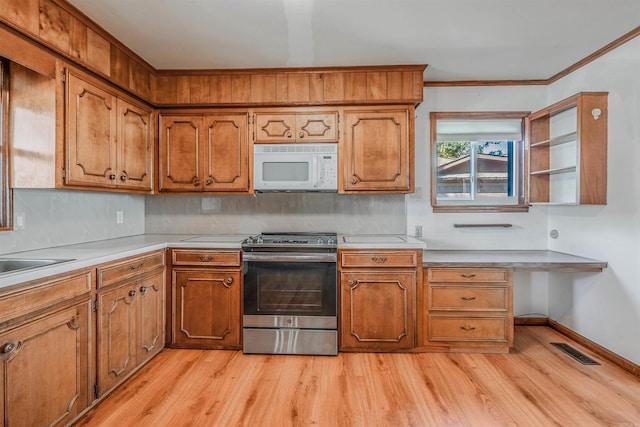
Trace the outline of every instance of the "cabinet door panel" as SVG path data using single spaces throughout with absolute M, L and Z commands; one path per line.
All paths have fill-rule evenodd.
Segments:
M 282 143 L 295 142 L 296 118 L 295 114 L 290 114 L 274 113 L 270 114 L 264 113 L 257 113 L 255 116 L 255 131 L 256 129 L 255 140 L 256 143 Z
M 409 129 L 409 111 L 345 111 L 345 138 L 344 189 L 348 191 L 381 191 L 411 191 L 411 183 L 410 153 L 411 149 Z
M 198 269 L 189 270 L 173 269 L 174 311 L 174 344 L 181 346 L 196 346 L 202 348 L 231 348 L 240 346 L 240 300 L 241 296 L 240 285 L 240 271 L 208 270 Z
M 206 138 L 205 165 L 204 165 L 206 177 L 204 187 L 205 191 L 249 191 L 248 115 L 249 114 L 222 115 L 205 116 Z
M 342 347 L 351 348 L 380 349 L 395 349 L 412 348 L 414 344 L 414 319 L 413 298 L 415 290 L 416 274 L 411 272 L 380 273 L 378 270 L 370 272 L 350 272 L 341 274 L 341 309 Z
M 56 313 L 13 330 L 0 334 L 0 346 L 7 350 L 11 344 L 14 349 L 0 355 L 2 366 L 2 380 L 0 384 L 1 410 L 5 426 L 60 426 L 68 424 L 75 416 L 88 406 L 90 386 L 88 372 L 89 342 L 89 301 L 82 304 Z
M 337 119 L 337 112 L 332 113 L 302 114 L 296 115 L 296 136 L 297 142 L 312 142 L 316 143 L 325 142 L 338 142 Z
M 164 290 L 164 272 L 161 272 L 145 279 L 141 280 L 136 287 L 137 292 L 139 292 L 139 313 L 137 349 L 137 361 L 138 365 L 149 359 L 163 349 L 164 345 L 164 334 L 165 328 L 164 321 L 165 317 Z
M 66 149 L 66 183 L 73 185 L 86 185 L 115 186 L 116 172 L 116 97 L 70 74 L 68 78 L 67 94 L 68 100 L 67 105 L 68 131 Z
M 98 344 L 99 348 L 98 359 L 98 382 L 101 395 L 109 391 L 127 376 L 136 366 L 136 316 L 137 292 L 130 286 L 123 286 L 98 295 L 99 314 L 98 319 Z
M 201 191 L 203 187 L 202 183 L 201 158 L 203 151 L 201 137 L 202 117 L 176 116 L 167 116 L 162 118 L 159 140 L 159 166 L 160 190 L 178 190 Z
M 151 191 L 152 156 L 151 143 L 151 113 L 147 110 L 118 99 L 117 107 L 118 123 L 118 139 L 119 173 L 117 186 L 121 187 Z

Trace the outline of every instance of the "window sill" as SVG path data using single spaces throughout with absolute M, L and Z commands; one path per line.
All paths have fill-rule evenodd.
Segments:
M 454 205 L 446 206 L 439 205 L 441 206 L 432 206 L 433 212 L 436 213 L 525 213 L 529 211 L 529 205 L 524 206 L 520 205 L 516 206 L 511 206 L 507 205 L 503 206 L 452 206 Z

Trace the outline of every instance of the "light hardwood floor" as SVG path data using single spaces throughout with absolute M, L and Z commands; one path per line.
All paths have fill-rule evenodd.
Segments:
M 514 347 L 509 355 L 419 353 L 412 354 L 340 353 L 337 357 L 245 355 L 237 351 L 165 350 L 79 422 L 78 426 L 422 426 L 640 426 L 640 379 L 603 360 L 549 328 L 538 326 L 518 326 L 516 330 Z M 599 366 L 583 365 L 551 346 L 549 342 L 566 342 L 603 364 Z

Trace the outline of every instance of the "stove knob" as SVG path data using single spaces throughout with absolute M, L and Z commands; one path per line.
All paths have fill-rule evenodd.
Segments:
M 250 237 L 249 237 L 244 241 L 248 244 L 252 244 L 253 243 L 253 239 Z
M 260 236 L 258 236 L 256 242 L 256 243 L 261 244 L 263 243 L 263 238 Z
M 316 243 L 319 244 L 323 244 L 324 242 L 322 238 L 320 237 L 318 237 Z
M 330 245 L 334 244 L 335 243 L 332 237 L 329 237 L 327 241 L 327 244 Z

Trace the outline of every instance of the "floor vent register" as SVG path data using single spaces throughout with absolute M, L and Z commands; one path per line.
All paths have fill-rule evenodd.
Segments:
M 567 354 L 579 362 L 585 365 L 599 365 L 601 364 L 569 345 L 565 343 L 552 343 L 550 344 Z

